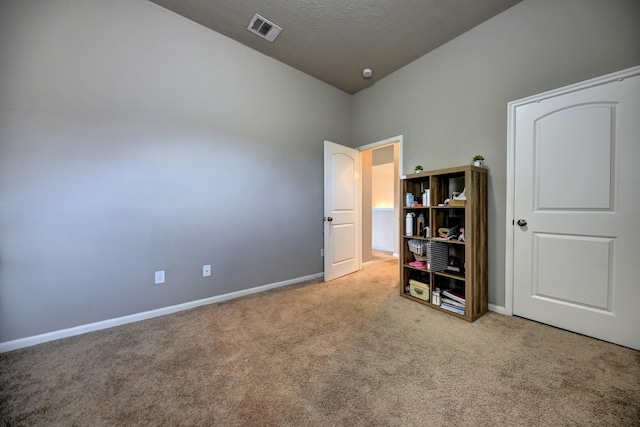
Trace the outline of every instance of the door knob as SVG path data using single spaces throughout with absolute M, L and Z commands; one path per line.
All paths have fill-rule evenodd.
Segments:
M 522 226 L 526 226 L 527 225 L 527 221 L 524 219 L 519 219 L 517 222 L 518 225 L 522 227 Z
M 326 220 L 330 222 L 333 221 L 333 218 L 331 217 L 325 217 L 325 221 Z

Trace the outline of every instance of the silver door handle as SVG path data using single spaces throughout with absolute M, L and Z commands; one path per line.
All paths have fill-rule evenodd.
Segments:
M 324 219 L 327 221 L 332 222 L 333 220 L 333 218 L 331 217 L 325 217 Z
M 522 227 L 527 225 L 527 221 L 524 219 L 519 219 L 517 222 L 518 225 Z

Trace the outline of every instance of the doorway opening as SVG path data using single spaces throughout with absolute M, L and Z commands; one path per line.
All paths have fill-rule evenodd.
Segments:
M 398 258 L 399 254 L 399 241 L 398 237 L 399 229 L 399 178 L 402 167 L 402 135 L 358 147 L 361 153 L 362 177 L 362 264 L 372 262 L 378 257 L 390 254 Z

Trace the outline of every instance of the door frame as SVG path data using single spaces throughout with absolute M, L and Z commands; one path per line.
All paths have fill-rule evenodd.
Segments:
M 520 106 L 597 86 L 633 76 L 640 75 L 640 66 L 630 68 L 560 88 L 538 94 L 508 103 L 507 168 L 506 219 L 505 275 L 505 301 L 504 314 L 513 316 L 514 274 L 514 253 L 515 205 L 515 180 L 517 171 L 515 171 L 516 147 L 515 132 L 515 119 L 516 109 Z
M 357 147 L 354 148 L 361 152 L 383 147 L 389 145 L 398 144 L 399 153 L 398 156 L 398 176 L 393 176 L 397 182 L 403 174 L 403 134 L 392 137 Z M 400 224 L 398 221 L 396 232 L 396 241 L 400 231 Z M 365 207 L 363 201 L 363 206 L 361 206 L 361 214 L 365 209 L 371 209 L 370 206 Z M 364 225 L 361 217 L 361 222 L 362 232 L 364 232 Z M 394 205 L 398 202 L 394 198 Z M 361 251 L 361 257 L 362 255 L 362 249 Z M 394 184 L 394 189 L 396 185 Z

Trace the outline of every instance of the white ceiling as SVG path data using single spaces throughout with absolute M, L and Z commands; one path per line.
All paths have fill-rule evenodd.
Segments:
M 523 0 L 271 0 L 149 0 L 159 5 L 342 90 L 352 95 L 407 64 Z M 247 27 L 256 13 L 284 29 L 272 44 L 248 31 Z M 362 77 L 362 69 L 373 68 L 373 77 L 367 80 Z

